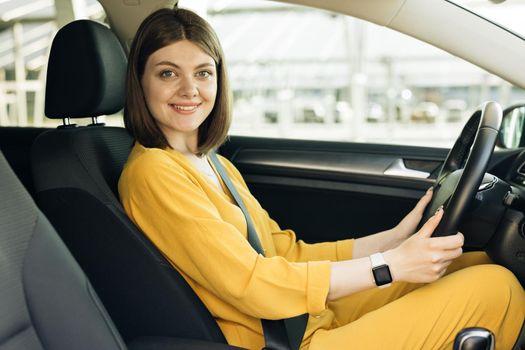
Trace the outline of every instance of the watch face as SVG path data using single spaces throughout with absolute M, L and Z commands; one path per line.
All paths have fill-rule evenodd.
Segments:
M 392 277 L 390 273 L 389 267 L 386 265 L 383 265 L 375 267 L 372 270 L 375 281 L 377 286 L 380 286 L 388 284 L 392 282 Z

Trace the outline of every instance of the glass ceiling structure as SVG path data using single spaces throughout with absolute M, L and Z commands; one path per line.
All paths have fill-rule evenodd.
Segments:
M 30 71 L 39 69 L 47 62 L 47 52 L 52 38 L 57 29 L 57 7 L 54 0 L 0 0 L 0 68 L 13 69 L 15 64 L 15 54 L 21 55 L 25 64 L 25 68 Z M 77 18 L 102 18 L 104 14 L 101 5 L 95 0 L 88 0 L 84 3 L 77 0 L 74 7 L 71 20 Z M 16 46 L 20 46 L 20 52 L 17 53 Z
M 103 19 L 104 13 L 101 5 L 95 0 L 0 0 L 0 125 L 14 125 L 23 126 L 30 125 L 41 126 L 43 121 L 45 74 L 49 50 L 52 39 L 59 26 L 75 19 L 84 18 Z

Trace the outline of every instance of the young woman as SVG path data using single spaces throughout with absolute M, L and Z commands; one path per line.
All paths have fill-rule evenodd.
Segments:
M 260 319 L 283 319 L 306 313 L 310 314 L 301 349 L 450 349 L 455 336 L 463 327 L 475 326 L 485 327 L 496 333 L 497 349 L 510 349 L 514 343 L 525 316 L 525 293 L 516 278 L 504 267 L 493 265 L 484 253 L 462 254 L 463 236 L 430 237 L 443 214 L 441 209 L 415 234 L 417 224 L 433 193 L 429 189 L 410 213 L 393 229 L 355 240 L 310 244 L 297 240 L 293 231 L 281 229 L 251 194 L 238 170 L 225 157 L 220 160 L 245 203 L 265 252 L 264 256 L 256 252 L 247 240 L 247 224 L 244 216 L 208 159 L 208 155 L 225 140 L 231 120 L 230 92 L 223 53 L 216 35 L 208 23 L 191 11 L 180 9 L 161 9 L 150 15 L 141 25 L 132 44 L 127 79 L 127 98 L 124 116 L 126 126 L 136 142 L 119 182 L 120 196 L 126 212 L 184 277 L 214 316 L 229 343 L 249 349 L 262 349 L 264 342 Z M 394 282 L 389 288 L 377 288 L 378 281 L 372 273 L 372 259 L 384 259 Z

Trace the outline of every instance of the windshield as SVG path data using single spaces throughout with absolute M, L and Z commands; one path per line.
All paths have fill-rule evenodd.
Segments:
M 498 24 L 507 29 L 525 38 L 525 23 L 524 19 L 525 11 L 525 0 L 457 0 L 452 1 L 453 2 L 493 22 Z

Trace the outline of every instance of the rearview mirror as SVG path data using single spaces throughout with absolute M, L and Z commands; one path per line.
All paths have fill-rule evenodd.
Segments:
M 499 135 L 498 146 L 509 149 L 513 149 L 525 146 L 525 135 L 524 131 L 525 123 L 525 103 L 520 103 L 507 108 L 503 111 L 503 118 Z

